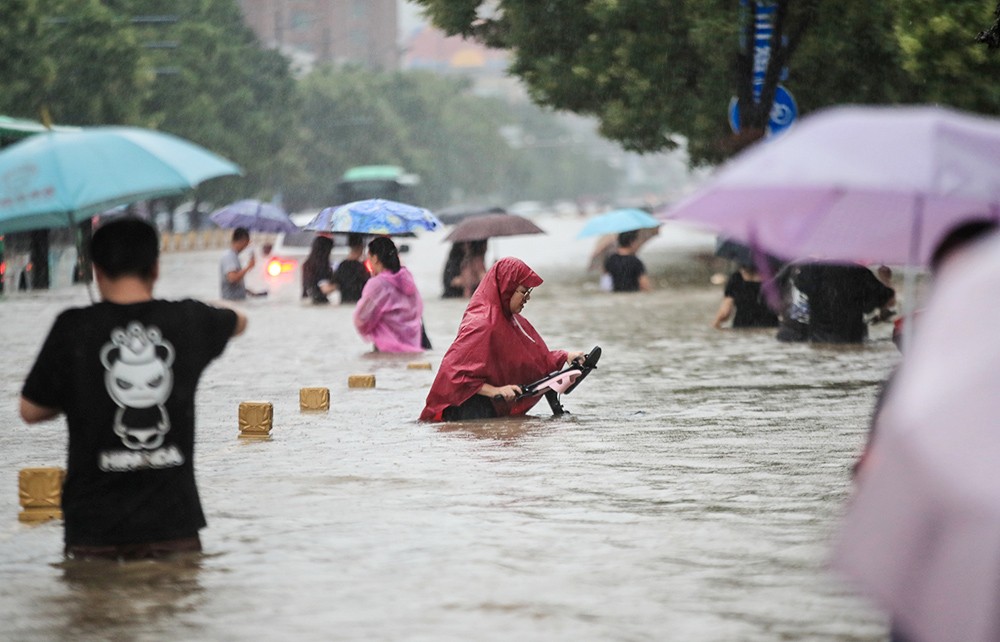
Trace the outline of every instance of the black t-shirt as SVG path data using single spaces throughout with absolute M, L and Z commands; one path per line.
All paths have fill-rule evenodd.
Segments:
M 332 278 L 340 290 L 342 303 L 355 303 L 360 299 L 363 288 L 369 277 L 369 272 L 361 261 L 351 260 L 343 260 L 338 266 Z
M 838 343 L 849 343 L 862 342 L 867 336 L 867 328 L 862 315 L 887 304 L 894 294 L 894 290 L 881 283 L 872 272 L 863 266 L 824 264 L 811 264 L 800 267 L 794 279 L 796 287 L 808 296 L 810 312 L 809 329 L 810 339 L 817 342 Z
M 222 352 L 236 327 L 236 313 L 191 300 L 173 302 L 156 300 L 126 305 L 104 302 L 85 308 L 71 308 L 58 316 L 22 389 L 22 395 L 35 404 L 61 410 L 66 416 L 69 435 L 68 466 L 62 497 L 66 545 L 112 545 L 150 542 L 194 536 L 206 524 L 195 482 L 193 463 L 194 445 L 195 390 L 202 371 Z
M 730 277 L 725 287 L 724 296 L 732 298 L 736 309 L 733 321 L 732 327 L 737 328 L 764 327 L 776 327 L 778 323 L 778 317 L 768 306 L 762 296 L 760 282 L 745 280 L 740 272 L 736 271 Z
M 613 254 L 606 259 L 604 267 L 605 271 L 612 277 L 613 291 L 618 292 L 628 292 L 639 291 L 639 279 L 646 272 L 643 262 L 633 255 Z

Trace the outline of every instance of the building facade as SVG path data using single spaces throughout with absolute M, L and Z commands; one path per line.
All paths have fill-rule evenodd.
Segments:
M 313 63 L 356 64 L 372 70 L 398 70 L 400 54 L 397 40 L 398 20 L 397 0 L 239 0 L 245 21 L 266 47 L 278 49 L 288 55 L 309 58 Z

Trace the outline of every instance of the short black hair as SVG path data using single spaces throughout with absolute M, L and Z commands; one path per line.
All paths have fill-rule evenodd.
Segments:
M 125 276 L 135 276 L 145 279 L 151 279 L 154 275 L 159 253 L 159 240 L 157 231 L 152 225 L 143 219 L 129 216 L 115 219 L 101 225 L 95 231 L 90 242 L 90 253 L 94 265 L 110 278 L 115 279 Z
M 629 231 L 623 232 L 618 235 L 618 245 L 622 248 L 631 246 L 634 243 L 638 236 L 638 231 L 632 230 L 634 231 Z
M 239 227 L 234 229 L 232 236 L 232 242 L 235 242 L 243 240 L 248 240 L 250 237 L 248 229 L 243 227 Z
M 950 229 L 938 244 L 933 253 L 930 260 L 930 267 L 932 272 L 936 272 L 949 255 L 967 245 L 993 232 L 998 229 L 998 222 L 991 219 L 976 218 L 960 223 Z
M 364 247 L 364 235 L 360 233 L 349 233 L 347 241 L 347 245 L 352 248 Z

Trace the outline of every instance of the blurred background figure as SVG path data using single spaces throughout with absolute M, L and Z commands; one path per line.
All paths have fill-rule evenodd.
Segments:
M 610 280 L 610 291 L 617 292 L 651 291 L 652 287 L 645 266 L 636 254 L 640 244 L 638 231 L 629 231 L 618 234 L 618 247 L 615 253 L 608 256 L 604 264 L 605 280 L 605 288 Z
M 486 272 L 485 258 L 487 251 L 487 239 L 459 242 L 454 243 L 449 253 L 442 276 L 443 293 L 441 298 L 470 298 L 475 291 Z
M 310 253 L 304 262 L 302 267 L 303 297 L 316 304 L 329 304 L 328 296 L 336 289 L 333 282 L 334 274 L 330 261 L 330 255 L 334 245 L 333 239 L 326 236 L 317 235 L 312 242 Z
M 483 239 L 466 243 L 465 256 L 462 262 L 459 276 L 464 297 L 469 299 L 478 287 L 486 272 L 485 257 L 487 250 L 487 240 Z
M 250 244 L 250 234 L 246 228 L 239 227 L 233 230 L 230 247 L 220 260 L 220 297 L 225 300 L 245 300 L 249 296 L 264 296 L 266 291 L 254 291 L 246 289 L 245 280 L 246 275 L 256 264 L 256 259 L 252 253 L 247 262 L 246 266 L 242 266 L 239 256 Z
M 721 329 L 723 324 L 733 317 L 732 328 L 761 328 L 778 326 L 778 315 L 770 309 L 763 297 L 761 289 L 762 279 L 756 268 L 750 263 L 742 263 L 737 271 L 731 274 L 725 286 L 724 296 L 712 325 L 717 329 Z
M 809 341 L 823 343 L 860 343 L 867 339 L 868 330 L 864 315 L 877 309 L 892 306 L 895 294 L 893 288 L 886 286 L 866 267 L 858 265 L 813 263 L 799 266 L 797 274 L 793 277 L 795 287 L 809 298 Z
M 371 275 L 363 262 L 364 244 L 364 235 L 352 232 L 348 237 L 349 254 L 337 266 L 333 274 L 332 283 L 340 292 L 340 303 L 356 303 L 361 297 L 363 288 Z
M 443 291 L 442 298 L 459 298 L 463 296 L 464 290 L 461 284 L 461 274 L 462 262 L 465 256 L 466 251 L 464 242 L 459 242 L 452 245 L 443 270 L 442 279 Z
M 779 342 L 805 342 L 809 340 L 809 306 L 808 297 L 795 286 L 795 279 L 800 269 L 799 265 L 790 263 L 779 272 L 776 278 L 782 293 L 782 305 L 776 337 Z

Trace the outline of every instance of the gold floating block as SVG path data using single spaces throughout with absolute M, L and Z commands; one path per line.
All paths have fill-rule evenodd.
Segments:
M 427 362 L 410 362 L 407 366 L 408 369 L 417 370 L 431 370 L 432 368 L 431 363 Z
M 328 388 L 322 387 L 305 387 L 300 389 L 300 409 L 308 411 L 322 411 L 329 410 L 330 402 L 330 392 Z
M 269 439 L 273 420 L 273 405 L 269 402 L 249 401 L 240 403 L 239 410 L 239 438 Z
M 376 384 L 375 374 L 368 374 L 366 375 L 351 375 L 348 379 L 348 384 L 349 388 L 374 388 Z
M 39 468 L 24 468 L 19 473 L 19 501 L 24 510 L 17 516 L 20 522 L 38 522 L 53 519 L 61 519 L 63 515 L 61 508 L 61 493 L 65 472 L 62 468 L 54 467 L 43 467 Z

